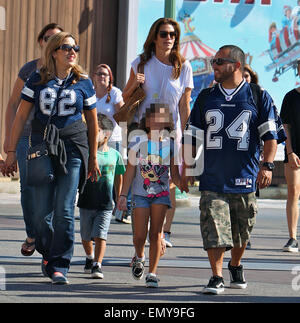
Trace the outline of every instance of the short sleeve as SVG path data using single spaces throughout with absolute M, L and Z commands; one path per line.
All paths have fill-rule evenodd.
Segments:
M 202 116 L 203 114 L 203 108 L 208 94 L 208 90 L 210 91 L 210 89 L 204 89 L 199 94 L 196 100 L 185 128 L 184 134 L 182 138 L 182 144 L 191 144 L 196 147 L 197 140 L 203 141 L 204 131 L 204 124 Z
M 118 151 L 117 154 L 117 159 L 115 173 L 117 175 L 123 175 L 125 173 L 126 169 L 124 164 L 123 159 L 120 153 Z
M 95 108 L 96 108 L 96 94 L 94 88 L 94 87 L 90 78 L 84 80 L 83 88 L 84 98 L 84 110 L 91 110 Z
M 268 92 L 264 90 L 262 96 L 262 106 L 259 112 L 258 130 L 260 137 L 263 141 L 275 139 L 279 143 L 283 142 L 286 138 L 281 119 L 277 111 L 277 109 L 271 97 Z
M 32 73 L 36 72 L 37 68 L 37 65 L 38 59 L 31 61 L 23 65 L 18 74 L 18 77 L 23 80 L 24 84 L 26 82 L 29 77 L 30 77 Z
M 185 88 L 189 88 L 193 89 L 194 88 L 193 75 L 192 67 L 189 61 L 187 59 L 184 64 L 184 90 Z
M 131 64 L 131 66 L 135 74 L 137 74 L 137 69 L 138 65 L 140 62 L 140 57 L 137 57 Z
M 291 123 L 290 106 L 291 106 L 290 101 L 290 92 L 286 94 L 283 100 L 281 108 L 280 115 L 281 118 L 283 123 L 285 124 L 289 124 Z
M 117 104 L 121 102 L 123 99 L 122 95 L 122 91 L 119 89 L 115 87 L 114 86 L 111 90 L 112 102 L 113 104 Z
M 34 72 L 29 78 L 26 82 L 22 90 L 21 95 L 21 99 L 22 99 L 29 102 L 34 103 L 35 99 L 35 93 L 37 84 L 40 80 L 40 75 L 38 72 Z

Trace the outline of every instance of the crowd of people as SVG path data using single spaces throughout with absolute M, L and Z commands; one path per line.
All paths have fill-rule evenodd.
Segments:
M 214 85 L 200 92 L 191 112 L 190 104 L 193 85 L 192 65 L 180 53 L 180 26 L 174 19 L 160 18 L 151 26 L 141 54 L 132 62 L 129 79 L 123 91 L 114 86 L 114 78 L 110 66 L 102 63 L 97 66 L 90 78 L 78 63 L 79 45 L 75 37 L 56 24 L 46 25 L 37 38 L 43 54 L 41 58 L 26 64 L 21 68 L 6 110 L 6 131 L 4 150 L 7 155 L 5 162 L 0 154 L 0 171 L 6 176 L 13 176 L 19 167 L 21 187 L 21 200 L 27 237 L 21 247 L 22 254 L 29 257 L 36 250 L 42 255 L 41 266 L 43 274 L 55 284 L 66 284 L 74 247 L 74 216 L 77 194 L 80 214 L 80 232 L 86 259 L 84 270 L 94 278 L 103 279 L 102 263 L 105 253 L 109 228 L 114 209 L 131 215 L 134 252 L 131 264 L 132 277 L 138 281 L 145 276 L 145 242 L 149 240 L 149 268 L 145 279 L 147 287 L 158 287 L 157 267 L 167 245 L 171 247 L 171 226 L 175 212 L 175 188 L 187 193 L 198 175 L 201 194 L 200 205 L 200 226 L 204 245 L 213 273 L 202 293 L 217 294 L 224 292 L 223 259 L 225 251 L 231 250 L 231 259 L 228 264 L 231 280 L 230 287 L 244 289 L 247 285 L 241 261 L 253 228 L 257 211 L 255 192 L 271 184 L 277 145 L 287 139 L 286 146 L 285 174 L 288 184 L 287 216 L 290 229 L 290 240 L 285 247 L 286 251 L 298 251 L 296 236 L 298 213 L 299 183 L 298 179 L 299 149 L 296 104 L 300 91 L 294 89 L 285 97 L 280 119 L 269 93 L 258 86 L 253 88 L 252 83 L 258 83 L 257 75 L 246 65 L 244 51 L 235 45 L 222 46 L 211 61 L 214 74 Z M 29 148 L 42 143 L 46 142 L 55 172 L 55 180 L 37 187 L 27 185 L 26 161 Z M 135 113 L 133 132 L 124 131 L 113 117 L 141 85 L 146 95 Z M 203 171 L 199 173 L 195 165 L 200 145 L 203 153 Z

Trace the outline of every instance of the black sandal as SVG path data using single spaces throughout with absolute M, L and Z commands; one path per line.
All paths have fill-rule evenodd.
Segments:
M 26 239 L 22 245 L 21 250 L 21 254 L 24 256 L 31 256 L 35 251 L 35 241 L 29 243 Z M 32 250 L 31 247 L 34 247 Z M 29 249 L 31 250 L 28 250 Z

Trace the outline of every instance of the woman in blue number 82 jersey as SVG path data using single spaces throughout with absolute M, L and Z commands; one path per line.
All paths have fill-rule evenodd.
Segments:
M 43 260 L 42 265 L 43 273 L 51 279 L 53 283 L 62 284 L 68 283 L 66 276 L 69 268 L 74 246 L 74 208 L 77 189 L 83 190 L 87 175 L 94 180 L 100 172 L 96 161 L 97 145 L 97 129 L 96 98 L 92 83 L 77 63 L 78 59 L 79 47 L 74 37 L 70 33 L 62 32 L 52 36 L 49 40 L 45 52 L 44 64 L 39 71 L 34 72 L 26 83 L 22 92 L 22 100 L 13 125 L 6 166 L 7 171 L 16 164 L 15 150 L 23 128 L 30 111 L 34 108 L 34 119 L 32 123 L 31 141 L 33 146 L 43 141 L 44 129 L 51 114 L 51 123 L 47 136 L 49 153 L 54 161 L 55 169 L 55 181 L 43 185 L 36 189 L 36 250 L 42 254 Z M 82 119 L 84 113 L 86 124 Z

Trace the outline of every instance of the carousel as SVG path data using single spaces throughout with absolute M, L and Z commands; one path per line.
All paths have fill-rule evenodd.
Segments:
M 184 35 L 181 41 L 181 47 L 180 51 L 183 56 L 190 61 L 193 70 L 194 82 L 194 89 L 192 93 L 193 104 L 197 97 L 200 91 L 204 88 L 208 87 L 213 79 L 213 70 L 210 63 L 210 59 L 216 54 L 216 51 L 207 45 L 198 38 L 195 34 L 195 27 L 191 27 L 189 23 L 193 20 L 191 17 L 187 17 L 181 21 L 184 25 Z

